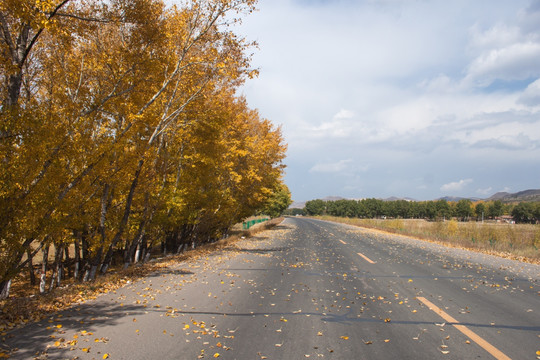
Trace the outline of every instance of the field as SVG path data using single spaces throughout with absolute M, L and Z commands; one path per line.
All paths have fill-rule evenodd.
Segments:
M 320 216 L 319 219 L 333 221 L 368 228 L 376 229 L 442 243 L 451 246 L 465 248 L 534 263 L 540 263 L 540 225 L 524 224 L 513 224 L 489 222 L 459 222 L 454 220 L 446 221 L 429 221 L 417 219 L 366 219 Z

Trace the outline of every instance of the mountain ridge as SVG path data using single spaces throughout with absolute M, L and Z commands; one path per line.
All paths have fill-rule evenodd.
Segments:
M 487 198 L 469 197 L 446 196 L 431 200 L 434 201 L 443 200 L 455 202 L 460 200 L 483 201 L 491 201 L 500 200 L 504 202 L 519 201 L 540 201 L 540 189 L 528 189 L 513 193 L 505 192 L 498 192 Z M 413 198 L 392 196 L 380 200 L 386 201 L 395 201 L 399 200 L 414 201 L 419 201 Z M 304 208 L 306 201 L 293 201 L 289 208 Z M 320 199 L 324 201 L 328 201 L 345 200 L 346 198 L 339 196 L 328 196 Z M 351 200 L 360 200 L 358 199 L 348 199 Z

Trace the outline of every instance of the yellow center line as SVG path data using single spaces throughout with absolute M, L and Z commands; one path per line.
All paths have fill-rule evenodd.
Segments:
M 342 240 L 339 240 L 341 243 L 346 245 L 347 243 Z
M 435 305 L 423 297 L 418 297 L 416 298 L 425 304 L 428 308 L 436 313 L 446 321 L 451 323 L 457 329 L 472 340 L 498 360 L 511 360 L 509 357 L 496 348 L 464 325 L 459 324 L 459 322 L 451 316 Z
M 361 253 L 356 253 L 363 258 L 368 262 L 372 264 L 373 264 L 377 263 L 373 261 L 363 254 Z

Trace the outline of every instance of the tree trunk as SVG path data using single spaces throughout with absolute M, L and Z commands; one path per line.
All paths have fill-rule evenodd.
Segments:
M 1 281 L 0 284 L 0 300 L 2 300 L 8 298 L 11 284 L 11 280 L 6 280 L 8 281 Z
M 150 258 L 151 252 L 149 249 L 148 243 L 147 240 L 147 236 L 143 237 L 141 245 L 141 260 L 143 263 L 147 262 Z
M 144 219 L 139 226 L 139 230 L 136 236 L 133 241 L 130 245 L 126 250 L 124 254 L 124 269 L 126 268 L 134 262 L 135 255 L 136 249 L 139 249 L 140 245 L 145 234 L 146 221 Z
M 89 244 L 87 238 L 88 234 L 86 230 L 82 233 L 81 238 L 81 253 L 82 255 L 80 272 L 81 280 L 83 280 L 84 273 L 89 269 L 90 263 Z
M 142 245 L 140 242 L 137 246 L 134 257 L 134 263 L 136 263 L 140 261 L 141 254 L 142 250 Z
M 182 252 L 185 244 L 183 243 L 179 245 L 177 249 L 177 252 L 175 253 L 180 254 Z
M 30 248 L 27 249 L 28 262 L 28 266 L 30 283 L 33 286 L 37 285 L 36 284 L 36 277 L 34 271 L 32 259 L 33 256 L 32 255 Z
M 46 244 L 48 245 L 45 245 L 42 251 L 42 268 L 40 278 L 40 294 L 44 294 L 46 291 L 46 274 L 48 266 L 48 257 L 49 249 L 50 245 Z
M 6 104 L 8 108 L 15 106 L 18 102 L 21 87 L 22 83 L 22 77 L 23 73 L 21 69 L 17 69 L 16 73 L 9 76 L 8 85 L 8 95 Z
M 131 212 L 131 208 L 140 173 L 142 169 L 144 163 L 144 159 L 140 159 L 133 180 L 131 184 L 129 193 L 127 198 L 123 216 L 116 233 L 108 249 L 103 262 L 102 263 L 100 271 L 103 275 L 107 271 L 111 263 L 115 247 L 120 240 L 127 226 L 128 222 Z
M 62 250 L 63 250 L 61 246 L 55 244 L 55 257 L 53 267 L 53 271 L 51 277 L 51 281 L 49 289 L 49 291 L 52 291 L 56 286 L 60 285 L 61 274 L 61 270 Z
M 64 260 L 62 263 L 62 279 L 65 279 L 66 277 L 66 269 L 67 271 L 67 276 L 68 278 L 71 277 L 71 268 L 69 263 L 70 261 L 69 250 L 69 246 L 65 246 L 64 249 Z
M 108 201 L 110 188 L 110 184 L 105 184 L 102 196 L 100 202 L 100 220 L 98 228 L 98 231 L 100 235 L 100 245 L 93 256 L 88 259 L 89 264 L 85 272 L 83 280 L 84 282 L 91 281 L 95 280 L 96 275 L 103 253 L 103 248 L 106 238 L 106 231 L 105 226 L 108 207 Z M 89 251 L 87 250 L 86 256 L 89 256 Z
M 77 230 L 74 242 L 75 251 L 74 258 L 74 271 L 73 276 L 75 280 L 79 279 L 80 268 L 81 264 L 80 253 L 80 239 L 82 235 L 82 232 L 78 231 Z

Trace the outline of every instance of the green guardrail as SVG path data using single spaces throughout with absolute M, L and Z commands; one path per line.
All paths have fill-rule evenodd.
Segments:
M 243 222 L 243 229 L 246 230 L 247 230 L 254 225 L 260 223 L 264 222 L 269 220 L 269 218 L 259 218 L 261 219 L 257 219 L 246 221 Z

